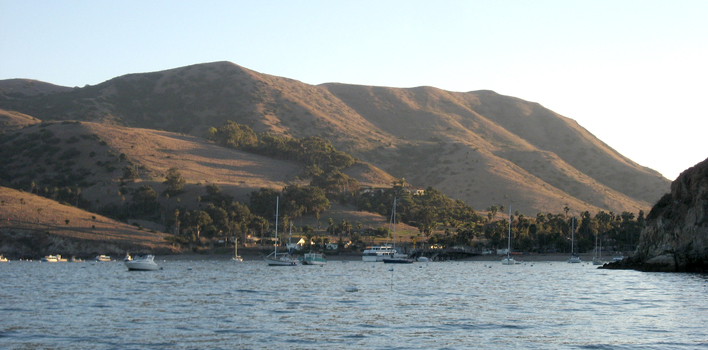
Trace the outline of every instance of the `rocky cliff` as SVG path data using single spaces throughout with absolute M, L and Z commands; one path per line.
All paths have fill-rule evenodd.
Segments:
M 703 272 L 708 271 L 708 158 L 706 160 L 683 172 L 671 185 L 671 192 L 663 196 L 654 206 L 647 217 L 646 225 L 642 232 L 639 244 L 633 257 L 622 262 L 606 265 L 610 268 L 631 268 L 646 271 L 687 272 Z

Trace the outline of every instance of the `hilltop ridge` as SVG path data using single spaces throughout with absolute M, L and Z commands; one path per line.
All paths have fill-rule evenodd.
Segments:
M 333 83 L 310 85 L 294 80 L 256 72 L 229 62 L 212 62 L 156 72 L 123 75 L 93 86 L 56 91 L 49 94 L 8 94 L 4 88 L 8 82 L 0 80 L 0 108 L 21 113 L 42 120 L 85 120 L 134 128 L 155 129 L 202 136 L 206 130 L 230 120 L 249 126 L 255 131 L 295 137 L 319 136 L 330 140 L 336 147 L 418 187 L 435 187 L 452 198 L 461 199 L 479 210 L 491 205 L 507 204 L 530 216 L 538 212 L 557 212 L 567 205 L 576 210 L 645 211 L 668 190 L 669 181 L 655 171 L 639 165 L 620 154 L 572 120 L 557 114 L 538 104 L 484 90 L 468 92 L 451 92 L 431 87 L 419 87 L 407 89 Z

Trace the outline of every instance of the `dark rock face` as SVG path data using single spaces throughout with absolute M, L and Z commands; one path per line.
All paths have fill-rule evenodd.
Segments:
M 633 257 L 621 262 L 606 265 L 605 268 L 630 268 L 645 271 L 685 272 L 708 272 L 708 159 L 682 173 L 671 185 L 671 193 L 664 195 L 652 209 L 647 217 L 646 226 L 642 232 L 639 245 Z

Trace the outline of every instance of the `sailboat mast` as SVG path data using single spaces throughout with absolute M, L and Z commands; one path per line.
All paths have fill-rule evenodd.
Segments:
M 511 243 L 511 205 L 509 208 L 509 221 L 508 238 L 508 242 L 507 257 L 510 257 Z
M 396 239 L 395 235 L 396 229 L 396 208 L 397 198 L 394 198 L 393 209 L 392 213 L 392 217 L 393 233 L 392 232 L 393 238 L 393 244 L 394 252 L 392 256 L 393 258 L 395 255 L 395 245 Z
M 279 206 L 279 196 L 276 196 L 276 208 L 275 227 L 275 242 L 274 247 L 275 245 L 274 252 L 274 258 L 277 258 L 277 246 L 278 242 L 277 240 L 278 234 L 277 236 L 278 222 L 278 218 L 279 214 L 278 210 Z
M 599 240 L 599 258 L 602 259 L 602 255 L 601 257 L 602 251 L 602 240 Z M 598 234 L 599 236 L 599 233 Z
M 571 255 L 575 254 L 574 253 L 574 217 L 572 217 L 571 222 Z

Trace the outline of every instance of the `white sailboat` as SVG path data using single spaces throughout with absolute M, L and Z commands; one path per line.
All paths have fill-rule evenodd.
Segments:
M 383 260 L 384 263 L 408 264 L 414 261 L 406 256 L 402 257 L 396 255 L 398 254 L 395 248 L 396 236 L 396 223 L 395 219 L 396 215 L 396 198 L 394 198 L 393 208 L 392 215 L 391 223 L 392 227 L 393 243 L 393 247 L 392 252 L 390 257 L 384 257 Z
M 234 242 L 234 256 L 232 259 L 232 261 L 237 262 L 242 262 L 243 260 L 244 259 L 240 256 L 239 256 L 237 251 L 238 239 L 236 238 Z
M 593 261 L 593 265 L 604 265 L 605 261 L 603 260 L 602 259 L 601 253 L 602 249 L 601 244 L 601 240 L 599 244 L 599 250 L 598 247 L 598 235 L 600 234 L 596 234 L 595 257 L 594 255 Z
M 511 256 L 511 219 L 512 221 L 511 214 L 511 206 L 509 209 L 509 224 L 508 237 L 508 241 L 507 256 L 501 260 L 502 265 L 515 265 L 516 263 L 515 259 Z
M 278 253 L 277 251 L 278 241 L 277 237 L 278 227 L 278 220 L 279 212 L 278 214 L 279 202 L 279 197 L 276 197 L 276 209 L 275 232 L 275 237 L 274 252 L 265 257 L 264 259 L 268 264 L 270 266 L 295 266 L 298 264 L 298 260 L 293 258 L 287 253 Z
M 582 262 L 582 260 L 576 253 L 575 255 L 574 246 L 574 217 L 572 217 L 571 224 L 571 256 L 568 261 L 568 263 L 578 263 Z

